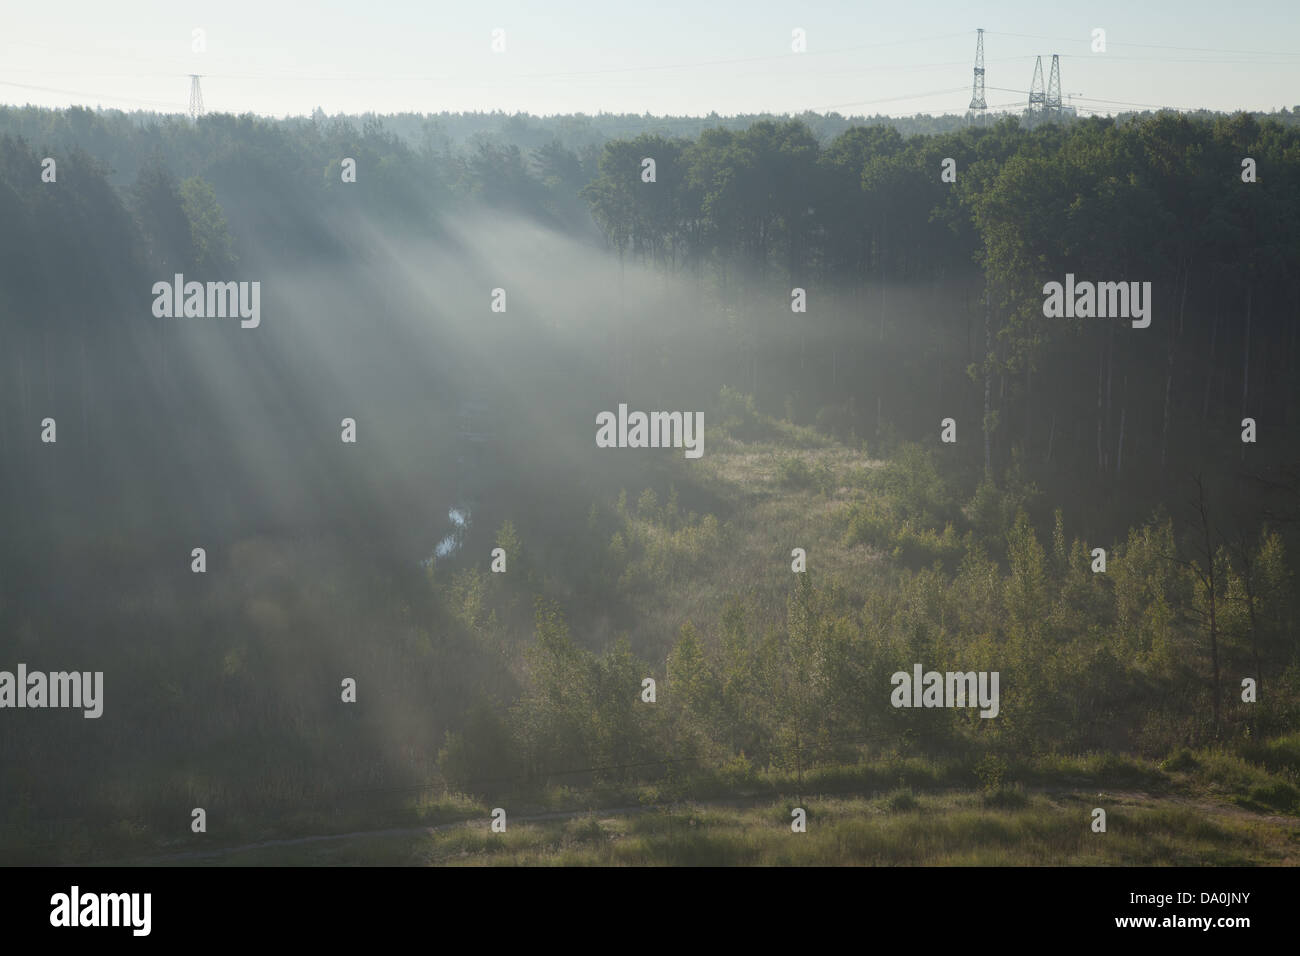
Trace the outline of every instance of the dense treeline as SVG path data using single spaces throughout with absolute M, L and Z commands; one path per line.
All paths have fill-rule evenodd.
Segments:
M 1052 486 L 1104 502 L 1112 517 L 1131 522 L 1197 470 L 1267 472 L 1290 457 L 1300 404 L 1294 371 L 1300 318 L 1300 281 L 1294 267 L 1300 248 L 1300 134 L 1241 114 L 1212 122 L 1164 115 L 1126 124 L 1100 119 L 1023 131 L 1013 122 L 905 140 L 890 128 L 855 128 L 823 148 L 802 123 L 761 123 L 739 132 L 711 129 L 692 142 L 649 136 L 606 145 L 599 178 L 583 191 L 617 252 L 677 271 L 708 276 L 773 313 L 794 287 L 807 288 L 809 313 L 780 320 L 812 338 L 847 321 L 880 334 L 869 349 L 843 354 L 821 388 L 780 375 L 791 339 L 778 333 L 748 342 L 779 378 L 770 388 L 756 374 L 755 389 L 771 408 L 798 386 L 815 393 L 812 408 L 856 399 L 858 434 L 868 434 L 880 401 L 910 436 L 932 433 L 941 418 L 954 416 L 985 472 L 999 475 L 1018 453 L 1035 477 L 1052 475 Z M 1086 281 L 1151 282 L 1153 317 L 1149 328 L 1135 329 L 1118 320 L 1043 318 L 1043 286 L 1070 273 Z M 1258 422 L 1259 443 L 1245 447 L 1239 439 L 1244 416 Z M 642 158 L 656 158 L 657 182 L 640 181 Z M 933 292 L 928 302 L 891 301 L 892 293 Z M 941 182 L 941 162 L 956 160 L 956 183 Z M 1242 182 L 1243 159 L 1255 161 L 1259 181 Z M 844 350 L 844 335 L 830 333 L 825 349 Z M 1140 510 L 1113 510 L 1125 497 Z
M 758 122 L 782 122 L 794 119 L 806 125 L 823 145 L 856 126 L 892 127 L 905 137 L 949 133 L 970 125 L 970 117 L 959 114 L 892 116 L 844 116 L 836 112 L 820 113 L 808 111 L 797 116 L 766 114 L 723 116 L 680 117 L 609 113 L 544 116 L 497 111 L 468 113 L 328 115 L 318 107 L 310 117 L 285 117 L 276 124 L 295 130 L 344 124 L 362 128 L 381 126 L 414 149 L 443 154 L 469 153 L 484 144 L 530 152 L 557 143 L 580 158 L 594 172 L 601 148 L 610 140 L 627 139 L 646 134 L 693 139 L 710 128 L 741 131 Z M 176 116 L 149 111 L 89 110 L 74 108 L 67 110 L 0 107 L 0 130 L 41 142 L 52 129 L 77 134 L 75 141 L 101 159 L 117 156 L 126 161 L 128 154 L 108 153 L 129 130 L 176 123 Z M 1256 116 L 1290 126 L 1300 123 L 1300 107 Z M 101 134 L 93 142 L 83 137 L 96 134 L 95 124 L 85 119 L 92 115 L 114 130 L 112 137 Z M 1212 121 L 1217 114 L 1205 111 L 1190 115 Z M 1075 117 L 1067 113 L 1059 119 L 1070 123 Z M 1131 114 L 1129 122 L 1143 114 Z

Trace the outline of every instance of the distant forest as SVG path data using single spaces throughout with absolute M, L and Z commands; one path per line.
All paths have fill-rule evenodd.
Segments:
M 257 808 L 296 806 L 304 794 L 442 779 L 469 790 L 566 767 L 626 766 L 676 753 L 731 767 L 793 745 L 807 762 L 855 760 L 849 739 L 914 731 L 888 704 L 888 675 L 899 662 L 1003 669 L 1006 698 L 998 721 L 925 714 L 935 753 L 987 745 L 1002 756 L 1095 748 L 1161 757 L 1229 735 L 1252 739 L 1294 728 L 1300 675 L 1294 632 L 1300 520 L 1300 130 L 1296 113 L 1082 118 L 1063 123 L 916 119 L 440 116 L 184 117 L 30 108 L 0 108 L 0 634 L 6 658 L 108 669 L 112 738 L 14 720 L 0 737 L 9 823 L 21 831 L 42 813 L 158 822 L 212 793 L 255 795 Z M 670 452 L 653 459 L 594 449 L 594 416 L 619 405 L 705 411 L 704 472 Z M 262 282 L 262 324 L 154 317 L 152 286 L 185 279 Z M 1044 283 L 1084 280 L 1152 283 L 1152 322 L 1043 316 Z M 821 520 L 834 528 L 834 557 L 791 582 L 789 550 Z M 471 499 L 472 521 L 459 552 L 430 559 L 449 509 Z M 649 668 L 675 688 L 652 718 L 632 709 Z M 373 710 L 338 713 L 338 675 L 358 672 Z M 1234 706 L 1247 670 L 1272 692 L 1256 712 Z M 779 529 L 754 516 L 769 492 L 796 502 Z M 82 759 L 46 769 L 41 757 L 54 740 Z M 492 546 L 510 552 L 508 575 L 484 570 Z M 196 541 L 213 557 L 206 577 L 189 573 Z M 1300 808 L 1300 790 L 1285 782 L 1273 806 Z M 343 418 L 358 421 L 356 448 L 339 445 Z M 57 419 L 58 444 L 40 442 L 45 418 Z M 1091 566 L 1095 546 L 1111 553 L 1105 575 Z M 489 308 L 496 288 L 509 293 L 508 312 Z
M 891 125 L 856 125 L 834 135 L 839 120 L 733 120 L 689 138 L 648 133 L 598 144 L 606 117 L 428 116 L 423 127 L 449 130 L 439 145 L 411 143 L 411 117 L 277 121 L 217 114 L 189 121 L 138 114 L 10 108 L 0 111 L 5 252 L 0 300 L 12 345 L 65 331 L 135 304 L 149 277 L 367 256 L 349 223 L 367 221 L 395 236 L 446 238 L 446 225 L 484 210 L 515 215 L 690 282 L 723 312 L 740 310 L 723 349 L 734 370 L 726 381 L 756 395 L 762 406 L 865 438 L 930 436 L 940 420 L 962 409 L 963 448 L 987 474 L 999 475 L 1016 460 L 1033 477 L 1096 506 L 1090 529 L 1113 532 L 1142 517 L 1196 471 L 1262 484 L 1233 486 L 1233 500 L 1285 484 L 1300 401 L 1294 374 L 1300 321 L 1298 136 L 1291 114 L 1202 118 L 1165 114 L 1023 127 L 1015 120 L 906 137 Z M 1042 318 L 1042 286 L 1069 273 L 1083 280 L 1152 282 L 1155 320 L 1142 331 L 1112 321 Z M 60 154 L 58 190 L 31 174 L 51 151 Z M 362 171 L 356 190 L 339 189 L 340 158 L 353 157 Z M 807 290 L 808 314 L 792 321 L 788 301 L 795 286 Z M 3 400 L 18 400 L 26 372 L 14 367 Z M 1256 445 L 1239 441 L 1245 416 L 1259 424 Z M 657 160 L 657 182 L 640 181 L 644 157 Z M 955 160 L 956 183 L 939 179 L 943 159 Z M 1258 166 L 1257 182 L 1241 182 L 1247 156 Z M 665 119 L 666 129 L 693 129 L 691 120 Z M 10 347 L 5 360 L 20 364 L 24 351 Z

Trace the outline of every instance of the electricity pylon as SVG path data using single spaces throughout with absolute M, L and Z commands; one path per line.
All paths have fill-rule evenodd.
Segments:
M 200 84 L 200 75 L 191 74 L 191 86 L 189 106 L 189 114 L 191 119 L 195 120 L 200 116 L 204 114 L 204 108 L 202 94 Z
M 978 115 L 983 115 L 987 108 L 985 96 L 985 80 L 983 34 L 984 30 L 980 27 L 977 32 L 977 48 L 974 68 L 973 89 L 969 110 L 979 111 Z
M 1044 90 L 1041 56 L 1036 58 L 1036 64 L 1029 94 L 1029 112 L 1038 112 L 1044 108 L 1046 98 Z
M 1061 84 L 1059 62 L 1059 55 L 1053 53 L 1050 73 L 1045 100 L 1045 110 L 1059 115 L 1062 107 Z

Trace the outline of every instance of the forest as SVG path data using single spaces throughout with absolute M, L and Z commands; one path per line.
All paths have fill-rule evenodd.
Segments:
M 0 114 L 0 669 L 104 671 L 103 716 L 8 711 L 0 725 L 0 859 L 19 862 L 114 860 L 285 836 L 486 817 L 491 807 L 574 810 L 729 799 L 770 800 L 787 822 L 796 794 L 839 827 L 802 862 L 1022 862 L 1287 862 L 1300 814 L 1300 647 L 1296 640 L 1300 435 L 1300 133 L 1291 116 L 1152 113 L 1054 122 L 824 123 L 775 116 L 637 132 L 591 121 L 471 123 L 468 119 L 200 117 L 10 107 Z M 504 850 L 454 837 L 421 847 L 424 861 L 722 862 L 785 860 L 747 827 L 704 802 L 697 836 L 537 826 Z M 1000 674 L 997 715 L 891 704 L 891 675 L 914 668 Z M 596 425 L 620 406 L 703 414 L 703 450 L 600 447 Z M 154 286 L 178 275 L 203 283 L 250 283 L 261 290 L 259 325 L 154 311 Z M 1149 321 L 1048 315 L 1044 287 L 1067 278 L 1145 288 Z M 1100 851 L 1081 837 L 1097 791 L 1111 792 L 1128 834 Z M 915 813 L 944 814 L 948 843 L 917 836 Z M 208 833 L 190 831 L 192 807 L 207 808 Z M 409 846 L 356 851 L 406 861 Z M 884 812 L 886 837 L 862 824 Z

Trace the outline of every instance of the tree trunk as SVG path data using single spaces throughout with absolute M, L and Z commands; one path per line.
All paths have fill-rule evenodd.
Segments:
M 1300 283 L 1296 288 L 1296 302 L 1292 316 L 1290 342 L 1287 357 L 1287 363 L 1288 379 L 1293 378 L 1294 374 L 1297 340 L 1297 333 L 1300 329 Z M 1293 401 L 1287 401 L 1286 406 L 1286 423 L 1288 427 L 1292 426 L 1294 411 L 1297 404 Z
M 1203 532 L 1206 561 L 1206 581 L 1209 617 L 1209 633 L 1212 668 L 1212 704 L 1214 727 L 1217 736 L 1220 725 L 1220 675 L 1217 642 L 1217 595 L 1215 565 L 1215 555 L 1211 538 L 1211 527 L 1205 502 L 1204 489 L 1198 479 L 1198 511 Z
M 1253 283 L 1248 275 L 1248 284 L 1246 300 L 1246 318 L 1244 340 L 1242 397 L 1242 413 L 1243 419 L 1247 414 L 1250 359 Z M 1246 451 L 1246 442 L 1241 442 L 1241 458 L 1244 463 Z
M 1262 698 L 1262 673 L 1259 653 L 1256 608 L 1253 572 L 1253 560 L 1250 554 L 1249 543 L 1243 540 L 1241 548 L 1243 571 L 1243 581 L 1246 593 L 1252 657 L 1256 686 L 1257 700 Z
M 82 433 L 82 446 L 83 450 L 88 447 L 88 406 L 87 381 L 88 371 L 84 338 L 81 344 L 81 399 L 82 421 L 83 428 Z
M 878 249 L 878 255 L 880 255 L 880 277 L 881 281 L 880 298 L 880 342 L 883 343 L 884 339 L 885 313 L 885 293 L 886 271 L 886 260 L 883 254 L 883 241 L 885 229 L 885 217 L 882 213 L 882 240 L 880 249 Z
M 1104 375 L 1104 345 L 1099 344 L 1098 378 L 1097 393 L 1097 426 L 1096 443 L 1098 476 L 1104 475 L 1103 426 L 1103 397 Z
M 1207 370 L 1202 413 L 1203 423 L 1208 420 L 1209 399 L 1215 372 L 1215 361 L 1219 320 L 1216 295 L 1215 309 L 1212 319 L 1212 330 Z
M 1213 567 L 1214 560 L 1212 555 L 1208 563 L 1210 567 L 1209 576 L 1210 638 L 1211 648 L 1212 670 L 1213 712 L 1214 726 L 1217 734 L 1220 724 L 1220 685 L 1219 664 L 1217 644 L 1217 631 L 1216 608 L 1215 583 Z M 1206 534 L 1207 545 L 1209 540 L 1208 528 Z
M 1024 445 L 1023 452 L 1027 459 L 1031 450 L 1032 424 L 1032 356 L 1026 356 L 1026 365 L 1025 428 L 1023 441 Z
M 1105 421 L 1106 425 L 1105 430 L 1107 441 L 1107 466 L 1109 466 L 1109 438 L 1111 422 L 1113 417 L 1112 387 L 1113 381 L 1114 349 L 1114 324 L 1110 323 L 1107 338 L 1107 358 L 1106 363 L 1107 369 L 1106 392 Z
M 4 389 L 0 393 L 0 460 L 9 461 L 8 426 L 12 411 L 11 399 L 6 380 Z M 4 350 L 0 348 L 0 354 L 4 354 Z M 0 487 L 1 494 L 4 488 Z
M 1183 333 L 1188 283 L 1190 275 L 1190 260 L 1184 268 L 1182 290 L 1176 339 L 1172 325 L 1168 336 L 1166 382 L 1162 421 L 1160 468 L 1163 477 L 1166 471 L 1167 465 L 1172 387 L 1175 372 L 1176 342 L 1180 340 Z
M 991 401 L 992 379 L 992 334 L 991 311 L 991 291 L 986 288 L 985 347 L 984 365 L 985 371 L 983 412 L 984 452 L 984 472 L 986 478 L 991 477 Z
M 1124 384 L 1125 398 L 1121 410 L 1117 448 L 1115 474 L 1116 479 L 1120 476 L 1122 471 L 1122 460 L 1125 432 L 1127 404 L 1127 378 L 1125 375 Z
M 973 347 L 972 342 L 973 328 L 972 317 L 969 298 L 969 286 L 965 296 L 965 303 L 966 331 L 965 338 L 966 356 L 965 367 L 968 368 L 973 364 Z M 1296 311 L 1300 312 L 1300 308 Z
M 1167 465 L 1171 402 L 1172 386 L 1175 369 L 1175 346 L 1172 334 L 1171 333 L 1167 351 L 1166 376 L 1166 383 L 1163 407 L 1161 444 L 1160 467 L 1162 478 L 1165 474 Z

